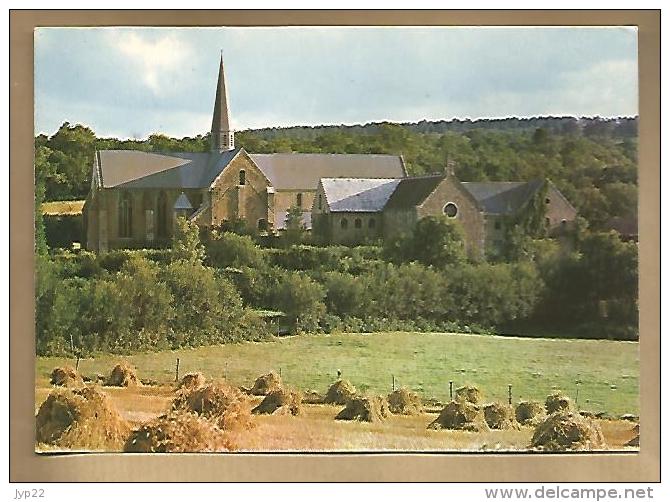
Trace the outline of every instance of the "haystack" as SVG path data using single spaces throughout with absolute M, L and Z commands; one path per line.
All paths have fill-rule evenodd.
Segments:
M 217 452 L 235 450 L 234 445 L 224 432 L 211 422 L 194 414 L 183 412 L 177 412 L 159 417 L 143 425 L 131 434 L 124 446 L 124 452 L 133 453 L 176 453 L 199 452 Z
M 489 431 L 482 409 L 477 405 L 465 400 L 452 401 L 445 406 L 436 420 L 429 424 L 428 428 L 437 429 L 444 429 L 461 430 L 474 432 L 485 431 Z
M 323 401 L 325 404 L 333 404 L 346 405 L 348 401 L 356 395 L 356 389 L 348 380 L 338 380 L 330 386 Z
M 177 389 L 196 389 L 203 386 L 206 382 L 206 378 L 203 374 L 199 372 L 189 373 L 184 375 L 178 384 Z
M 480 391 L 476 386 L 467 385 L 456 389 L 455 394 L 455 401 L 465 401 L 469 402 L 473 404 L 479 404 L 482 399 L 482 395 Z
M 547 396 L 545 403 L 545 407 L 547 414 L 551 415 L 552 414 L 559 411 L 568 411 L 572 410 L 572 402 L 570 398 L 560 392 L 555 392 Z
M 118 364 L 113 368 L 109 377 L 106 381 L 106 385 L 124 387 L 137 386 L 141 385 L 141 383 L 137 376 L 136 369 L 127 362 L 123 362 Z
M 302 402 L 308 404 L 321 404 L 324 402 L 324 398 L 318 391 L 314 390 L 308 390 L 304 392 Z
M 82 377 L 77 373 L 75 369 L 70 366 L 55 367 L 51 374 L 51 378 L 50 383 L 53 385 L 71 387 L 81 386 L 84 382 Z
M 484 415 L 485 420 L 489 428 L 499 430 L 518 428 L 518 426 L 515 420 L 515 409 L 510 405 L 504 404 L 497 402 L 493 402 L 483 407 Z
M 394 391 L 388 395 L 387 399 L 390 412 L 394 414 L 405 415 L 417 415 L 422 413 L 423 409 L 423 405 L 421 399 L 418 394 L 405 388 L 401 388 Z
M 120 450 L 130 430 L 129 425 L 112 406 L 106 395 L 95 388 L 85 387 L 77 389 L 53 390 L 39 408 L 36 418 L 36 442 L 72 449 L 115 451 Z
M 640 438 L 639 434 L 625 444 L 625 446 L 634 447 L 639 447 L 640 445 Z
M 335 420 L 356 420 L 368 422 L 379 422 L 385 420 L 390 414 L 387 401 L 383 396 L 355 396 L 347 401 L 346 407 L 336 415 Z
M 602 432 L 597 422 L 583 417 L 577 413 L 566 411 L 558 411 L 547 417 L 547 419 L 536 428 L 531 441 L 531 447 L 548 451 L 583 450 L 602 449 L 606 446 Z
M 268 394 L 271 392 L 281 389 L 282 385 L 281 377 L 276 372 L 272 371 L 269 373 L 258 377 L 250 391 L 251 394 L 259 396 Z
M 292 390 L 284 388 L 270 392 L 259 405 L 252 410 L 253 414 L 288 414 L 296 416 L 302 412 L 302 394 Z
M 517 422 L 521 425 L 535 427 L 546 418 L 544 406 L 538 401 L 521 401 L 516 405 L 515 412 L 515 417 Z
M 247 397 L 238 389 L 222 381 L 215 381 L 196 389 L 184 389 L 179 391 L 172 405 L 173 410 L 182 410 L 192 412 L 211 420 L 220 428 L 225 430 L 234 429 L 245 429 L 251 427 L 251 407 Z

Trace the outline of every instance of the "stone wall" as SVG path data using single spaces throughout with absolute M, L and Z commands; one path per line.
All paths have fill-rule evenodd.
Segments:
M 546 220 L 550 234 L 563 227 L 572 228 L 571 222 L 576 219 L 577 213 L 575 209 L 565 198 L 552 183 L 549 183 L 546 196 Z
M 466 249 L 469 257 L 478 258 L 484 255 L 486 233 L 483 216 L 476 203 L 455 177 L 447 176 L 427 198 L 417 208 L 417 218 L 420 219 L 427 216 L 436 216 L 444 214 L 444 208 L 449 203 L 455 204 L 457 209 L 454 219 L 460 222 L 464 231 Z
M 267 179 L 246 154 L 243 152 L 231 161 L 214 183 L 211 193 L 211 225 L 218 226 L 227 221 L 233 221 L 237 219 L 245 220 L 250 229 L 257 229 L 259 220 L 264 220 L 272 224 L 274 217 L 269 210 L 268 189 L 269 185 Z M 240 173 L 243 169 L 245 184 L 240 184 Z
M 146 247 L 166 244 L 171 239 L 174 229 L 174 205 L 181 192 L 185 193 L 195 211 L 208 195 L 206 189 L 172 189 L 168 190 L 148 189 L 119 189 L 114 188 L 99 190 L 93 198 L 87 201 L 85 210 L 87 239 L 86 244 L 87 249 L 98 251 L 104 251 L 108 249 Z M 130 236 L 121 237 L 119 222 L 121 199 L 127 195 L 130 201 L 132 220 Z M 159 221 L 160 216 L 159 205 L 162 193 L 165 201 L 165 233 L 161 235 Z

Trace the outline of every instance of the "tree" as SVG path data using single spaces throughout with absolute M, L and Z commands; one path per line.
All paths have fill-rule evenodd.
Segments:
M 196 223 L 190 221 L 180 216 L 176 221 L 175 231 L 172 246 L 173 260 L 181 260 L 193 263 L 202 263 L 205 255 L 204 249 L 200 241 L 199 234 L 199 228 Z
M 403 261 L 418 261 L 424 264 L 440 267 L 465 261 L 466 257 L 463 231 L 460 223 L 443 216 L 427 216 L 417 222 L 411 236 L 403 238 L 395 243 L 396 249 L 395 253 L 398 253 Z
M 300 243 L 304 240 L 305 230 L 306 232 L 305 225 L 303 221 L 303 209 L 295 204 L 288 209 L 285 223 L 286 227 L 282 237 L 283 242 L 287 245 L 292 245 Z
M 305 275 L 295 272 L 290 272 L 283 277 L 276 292 L 275 307 L 284 312 L 292 330 L 299 332 L 307 332 L 317 330 L 319 322 L 326 310 L 323 302 L 325 295 L 322 286 Z
M 360 278 L 353 275 L 337 272 L 328 272 L 324 278 L 324 285 L 326 292 L 326 296 L 325 300 L 328 312 L 336 315 L 342 318 L 349 316 L 361 316 L 360 314 L 366 312 L 365 290 L 363 282 Z
M 35 152 L 35 201 L 34 210 L 35 232 L 35 251 L 37 255 L 43 255 L 48 252 L 42 208 L 42 203 L 44 202 L 46 190 L 46 178 L 49 174 L 51 167 L 48 161 L 48 157 L 51 152 L 48 148 L 43 146 L 37 148 Z
M 208 264 L 219 268 L 232 267 L 243 267 L 262 268 L 265 264 L 265 256 L 263 250 L 258 246 L 254 242 L 249 236 L 239 235 L 229 232 L 214 233 L 211 239 L 207 241 L 206 250 Z

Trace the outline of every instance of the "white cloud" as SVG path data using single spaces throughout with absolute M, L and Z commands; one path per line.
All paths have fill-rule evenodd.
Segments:
M 188 61 L 191 54 L 191 48 L 174 34 L 170 34 L 158 37 L 154 40 L 147 39 L 132 31 L 121 30 L 110 33 L 109 41 L 112 46 L 116 48 L 127 61 L 137 67 L 139 74 L 144 85 L 150 89 L 155 95 L 162 95 L 175 90 L 174 85 L 176 78 L 184 63 Z

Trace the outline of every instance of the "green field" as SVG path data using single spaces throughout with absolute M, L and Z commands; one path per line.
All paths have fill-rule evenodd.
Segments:
M 174 379 L 176 358 L 180 358 L 180 374 L 198 370 L 211 377 L 224 377 L 238 385 L 251 386 L 257 376 L 270 370 L 280 371 L 285 382 L 300 389 L 314 389 L 323 393 L 336 376 L 338 370 L 359 389 L 382 393 L 390 392 L 394 374 L 397 384 L 414 389 L 425 397 L 445 401 L 449 395 L 449 381 L 453 380 L 455 388 L 465 383 L 475 384 L 483 391 L 486 400 L 507 401 L 508 384 L 512 385 L 514 402 L 520 399 L 543 399 L 553 390 L 560 389 L 578 401 L 578 408 L 596 412 L 604 411 L 614 416 L 626 413 L 639 414 L 639 359 L 637 343 L 600 340 L 569 340 L 427 333 L 376 333 L 367 334 L 305 335 L 283 338 L 268 342 L 254 342 L 152 353 L 141 353 L 126 357 L 104 354 L 80 361 L 79 369 L 83 375 L 108 374 L 116 360 L 127 359 L 137 366 L 140 378 L 168 382 Z M 37 358 L 36 371 L 37 385 L 45 384 L 51 369 L 64 363 L 64 358 Z

